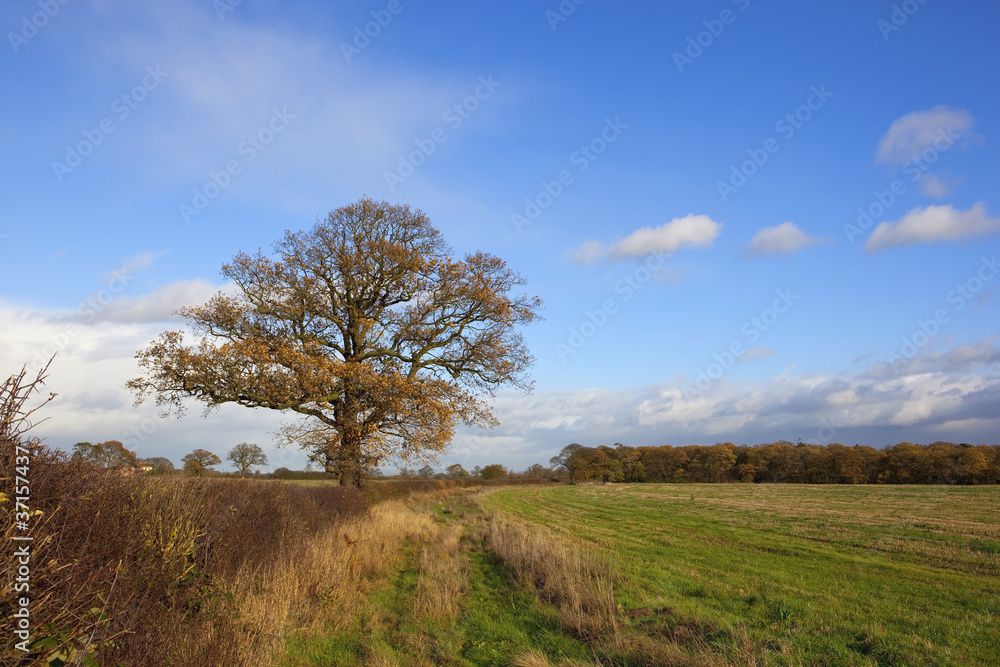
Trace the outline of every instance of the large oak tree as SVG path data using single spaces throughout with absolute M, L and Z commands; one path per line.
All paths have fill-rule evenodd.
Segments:
M 533 360 L 517 328 L 536 319 L 541 299 L 514 292 L 526 281 L 497 257 L 480 251 L 455 260 L 440 233 L 421 211 L 366 199 L 331 212 L 310 231 L 288 233 L 274 246 L 275 256 L 240 253 L 222 271 L 237 288 L 234 296 L 219 293 L 203 306 L 181 309 L 198 340 L 189 344 L 181 332 L 167 332 L 137 355 L 144 376 L 128 382 L 140 401 L 153 394 L 161 407 L 181 409 L 185 397 L 194 397 L 211 408 L 227 403 L 298 413 L 303 420 L 286 428 L 286 436 L 297 441 L 343 483 L 360 484 L 365 470 L 391 457 L 432 456 L 446 448 L 458 423 L 490 427 L 497 424 L 486 398 L 502 385 L 531 390 L 527 370 Z

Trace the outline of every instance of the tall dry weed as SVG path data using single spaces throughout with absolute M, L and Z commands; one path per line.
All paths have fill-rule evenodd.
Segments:
M 583 639 L 616 638 L 619 630 L 619 613 L 614 598 L 615 570 L 607 560 L 554 533 L 545 527 L 529 524 L 498 514 L 490 516 L 487 538 L 489 546 L 504 563 L 511 567 L 518 580 L 536 590 L 541 597 L 556 605 L 560 612 L 562 623 Z
M 414 612 L 417 617 L 438 620 L 449 620 L 457 617 L 461 610 L 461 599 L 467 588 L 469 566 L 461 550 L 462 528 L 459 524 L 440 529 L 438 536 L 421 547 L 418 566 L 418 579 L 414 605 Z

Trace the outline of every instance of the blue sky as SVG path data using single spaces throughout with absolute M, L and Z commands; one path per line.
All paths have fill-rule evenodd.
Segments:
M 1000 417 L 997 270 L 992 268 L 1000 242 L 997 4 L 985 2 L 846 2 L 828 5 L 748 0 L 693 3 L 515 2 L 453 6 L 408 1 L 335 3 L 189 0 L 162 6 L 105 0 L 17 1 L 0 9 L 4 32 L 0 238 L 0 259 L 10 277 L 0 295 L 0 360 L 12 370 L 58 349 L 49 386 L 60 395 L 45 430 L 52 445 L 120 438 L 143 455 L 179 457 L 197 445 L 223 452 L 243 439 L 269 446 L 279 417 L 233 410 L 163 422 L 149 405 L 134 410 L 122 384 L 136 372 L 132 354 L 160 331 L 182 325 L 168 315 L 174 308 L 201 302 L 222 285 L 218 268 L 236 252 L 259 248 L 364 194 L 424 209 L 459 253 L 482 249 L 498 254 L 529 277 L 529 290 L 545 299 L 545 320 L 525 332 L 536 359 L 534 395 L 503 394 L 497 398 L 498 431 L 461 431 L 450 458 L 472 465 L 498 461 L 518 468 L 550 457 L 568 442 L 645 444 L 746 443 L 794 439 L 885 445 L 903 440 L 996 442 Z M 272 451 L 272 461 L 300 465 L 298 452 Z M 859 207 L 874 217 L 859 226 Z

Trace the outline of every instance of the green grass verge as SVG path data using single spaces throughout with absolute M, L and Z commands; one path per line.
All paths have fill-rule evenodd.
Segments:
M 465 641 L 462 651 L 463 665 L 490 666 L 499 667 L 509 665 L 514 657 L 531 649 L 539 650 L 558 661 L 563 658 L 589 659 L 592 653 L 585 645 L 566 635 L 559 624 L 557 612 L 549 605 L 541 603 L 535 595 L 513 585 L 506 567 L 489 554 L 480 551 L 471 554 L 472 572 L 466 609 L 457 622 Z

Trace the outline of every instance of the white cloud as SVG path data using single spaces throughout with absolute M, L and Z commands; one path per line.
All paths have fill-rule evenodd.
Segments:
M 644 227 L 637 230 L 628 236 L 612 244 L 608 252 L 616 259 L 627 257 L 639 257 L 659 253 L 671 254 L 683 247 L 710 247 L 721 232 L 722 224 L 714 221 L 706 215 L 687 215 L 654 228 Z
M 398 168 L 399 156 L 415 150 L 414 141 L 425 139 L 438 126 L 448 131 L 448 148 L 490 126 L 489 120 L 516 105 L 516 84 L 497 73 L 455 74 L 418 71 L 403 62 L 377 69 L 367 52 L 348 64 L 337 44 L 353 37 L 351 24 L 338 24 L 336 35 L 312 36 L 260 21 L 240 7 L 222 22 L 202 3 L 180 1 L 167 7 L 117 1 L 108 3 L 107 14 L 85 38 L 80 65 L 111 73 L 128 63 L 127 79 L 142 78 L 145 65 L 159 66 L 169 74 L 143 105 L 141 111 L 120 124 L 130 136 L 128 142 L 113 142 L 105 151 L 119 153 L 142 176 L 190 200 L 191 190 L 234 159 L 244 168 L 226 190 L 226 198 L 255 201 L 265 199 L 284 210 L 313 215 L 328 205 L 331 182 L 335 199 L 361 192 L 389 193 L 383 173 Z M 478 75 L 495 74 L 501 88 L 456 132 L 441 115 L 476 90 Z M 295 119 L 251 162 L 237 147 L 266 127 L 276 109 L 286 109 Z M 314 192 L 329 193 L 319 199 Z
M 957 345 L 945 351 L 931 352 L 921 354 L 910 359 L 902 359 L 894 363 L 876 363 L 869 372 L 872 377 L 884 378 L 939 373 L 967 372 L 983 366 L 1000 363 L 1000 349 L 996 345 L 996 336 L 964 345 Z
M 55 355 L 44 390 L 59 394 L 37 417 L 46 420 L 37 426 L 33 434 L 46 440 L 46 444 L 68 450 L 75 442 L 119 439 L 141 457 L 166 456 L 179 466 L 181 456 L 198 447 L 206 448 L 223 457 L 230 448 L 241 441 L 256 442 L 267 450 L 272 469 L 279 466 L 301 468 L 305 463 L 304 456 L 296 449 L 275 450 L 270 444 L 282 418 L 277 413 L 228 406 L 204 419 L 200 417 L 201 409 L 197 404 L 181 419 L 162 419 L 154 405 L 133 406 L 134 396 L 124 388 L 126 381 L 138 375 L 134 355 L 167 327 L 161 323 L 104 321 L 80 322 L 74 319 L 74 313 L 26 309 L 0 303 L 0 373 L 11 373 L 26 365 L 31 373 Z
M 202 305 L 220 290 L 227 291 L 231 289 L 231 285 L 222 288 L 202 279 L 175 282 L 160 288 L 151 293 L 136 297 L 119 297 L 95 314 L 95 320 L 127 323 L 158 322 L 174 319 L 173 312 L 183 307 Z
M 816 237 L 811 236 L 804 232 L 792 222 L 786 222 L 779 225 L 761 229 L 753 237 L 748 247 L 748 251 L 751 256 L 756 256 L 774 254 L 791 254 L 825 241 Z
M 704 215 L 687 215 L 656 227 L 643 227 L 605 247 L 599 241 L 589 240 L 570 252 L 573 260 L 578 263 L 588 264 L 604 257 L 616 260 L 632 257 L 643 257 L 655 254 L 672 254 L 683 247 L 710 247 L 721 232 L 723 225 Z
M 747 381 L 720 380 L 698 393 L 683 381 L 623 390 L 588 389 L 577 391 L 545 392 L 526 398 L 509 395 L 500 400 L 502 425 L 497 434 L 503 437 L 517 436 L 550 456 L 570 441 L 593 445 L 622 441 L 627 444 L 709 444 L 719 441 L 751 443 L 801 439 L 880 445 L 905 440 L 928 442 L 938 439 L 972 442 L 994 442 L 1000 419 L 995 407 L 1000 398 L 1000 350 L 992 339 L 888 364 L 877 364 L 859 372 L 783 374 L 765 380 Z
M 948 241 L 955 241 L 1000 232 L 1000 218 L 989 218 L 984 202 L 979 202 L 967 211 L 958 211 L 950 205 L 934 206 L 913 209 L 897 222 L 884 222 L 878 225 L 867 240 L 865 247 L 868 252 L 878 252 L 893 247 Z
M 960 140 L 966 143 L 982 140 L 971 131 L 975 123 L 975 119 L 969 111 L 940 105 L 929 110 L 913 112 L 893 121 L 889 129 L 879 142 L 877 152 L 876 163 L 891 164 L 900 164 L 916 157 L 924 150 L 933 146 L 941 150 Z
M 951 192 L 951 186 L 936 176 L 928 173 L 923 176 L 920 180 L 922 191 L 926 194 L 938 198 L 944 197 Z
M 600 242 L 593 240 L 588 240 L 576 248 L 567 251 L 571 261 L 576 264 L 587 265 L 592 264 L 604 256 L 604 250 L 603 246 Z
M 128 275 L 143 272 L 152 267 L 156 259 L 165 253 L 159 253 L 146 252 L 126 259 L 118 270 L 105 275 L 105 280 L 110 281 L 117 279 L 123 274 Z
M 775 357 L 778 355 L 773 348 L 766 346 L 760 346 L 749 349 L 738 358 L 744 361 L 752 361 Z

